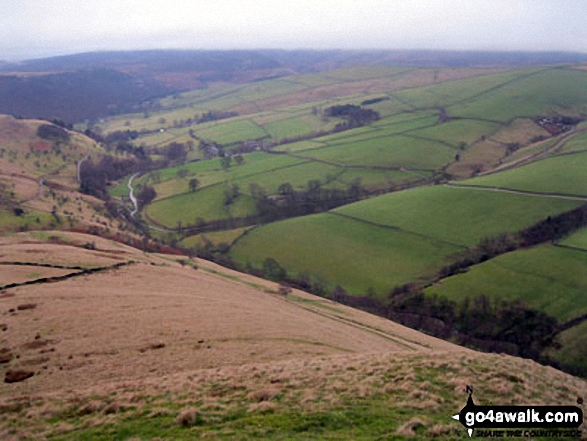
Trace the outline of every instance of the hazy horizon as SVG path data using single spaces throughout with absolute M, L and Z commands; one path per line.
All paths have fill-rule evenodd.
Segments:
M 269 0 L 253 0 L 246 2 L 231 0 L 176 1 L 165 3 L 145 3 L 138 0 L 89 0 L 83 3 L 67 0 L 40 2 L 32 0 L 4 0 L 0 6 L 0 37 L 3 43 L 0 53 L 0 60 L 12 61 L 85 52 L 127 50 L 170 49 L 225 50 L 255 49 L 376 50 L 407 50 L 573 52 L 587 53 L 587 29 L 582 22 L 587 13 L 587 3 L 580 0 L 562 0 L 556 3 L 544 0 L 521 0 L 514 2 L 502 0 L 448 0 L 432 3 L 425 0 L 398 1 L 370 0 L 359 2 L 352 0 L 322 1 L 296 0 L 284 4 Z

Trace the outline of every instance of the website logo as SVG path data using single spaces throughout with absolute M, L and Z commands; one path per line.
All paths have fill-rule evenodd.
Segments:
M 484 406 L 476 405 L 473 400 L 473 390 L 472 386 L 467 386 L 468 398 L 466 406 L 457 413 L 451 417 L 460 422 L 467 430 L 471 438 L 474 432 L 481 437 L 515 437 L 519 436 L 532 437 L 581 437 L 581 432 L 579 428 L 583 421 L 583 410 L 577 406 Z M 583 403 L 580 398 L 577 403 Z

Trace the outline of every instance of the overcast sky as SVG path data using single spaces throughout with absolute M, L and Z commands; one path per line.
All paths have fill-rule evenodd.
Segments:
M 416 49 L 571 51 L 587 52 L 587 0 L 165 0 L 0 0 L 0 59 L 14 60 L 87 51 L 121 49 L 176 48 L 211 49 L 292 48 Z

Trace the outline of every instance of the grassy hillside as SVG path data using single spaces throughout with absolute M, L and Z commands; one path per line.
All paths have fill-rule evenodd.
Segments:
M 16 231 L 25 229 L 70 228 L 77 226 L 87 226 L 108 225 L 116 229 L 116 223 L 106 218 L 98 211 L 103 210 L 103 202 L 78 193 L 77 169 L 79 162 L 92 159 L 99 160 L 104 154 L 104 150 L 91 139 L 79 133 L 62 129 L 46 121 L 18 119 L 5 115 L 0 115 L 0 231 Z M 39 130 L 48 127 L 61 133 L 63 139 L 52 138 L 50 133 L 44 135 Z

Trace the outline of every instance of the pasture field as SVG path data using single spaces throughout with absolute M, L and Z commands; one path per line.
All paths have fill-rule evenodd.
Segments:
M 181 170 L 185 170 L 187 176 L 196 176 L 200 182 L 200 186 L 203 187 L 222 182 L 278 170 L 306 162 L 302 159 L 292 157 L 284 155 L 273 155 L 262 152 L 255 152 L 244 156 L 244 162 L 240 165 L 235 164 L 232 160 L 231 166 L 225 170 L 221 167 L 221 162 L 220 158 L 215 158 L 163 169 L 144 176 L 137 182 L 152 182 L 155 180 L 162 182 L 173 179 L 178 179 L 177 173 Z
M 378 128 L 380 126 L 389 126 L 389 125 L 412 121 L 417 119 L 429 117 L 436 117 L 437 119 L 439 113 L 438 109 L 418 110 L 410 109 L 394 115 L 392 116 L 385 117 L 372 123 L 372 124 L 366 127 Z M 376 104 L 374 105 L 369 105 L 368 108 L 373 108 Z
M 559 241 L 560 244 L 563 245 L 583 249 L 587 251 L 587 228 L 584 228 Z
M 397 228 L 414 233 L 463 246 L 473 246 L 486 237 L 490 237 L 505 232 L 513 232 L 531 225 L 548 216 L 567 211 L 579 206 L 581 202 L 555 199 L 442 186 L 435 186 L 413 189 L 392 193 L 358 202 L 336 209 L 335 212 L 365 221 Z
M 163 206 L 153 211 L 148 211 L 154 220 L 160 219 L 159 211 L 168 209 L 176 203 L 180 205 L 191 198 L 198 201 L 207 200 L 205 207 L 211 208 L 213 194 L 219 198 L 212 213 L 217 214 L 226 210 L 219 210 L 223 203 L 224 182 L 238 185 L 241 193 L 249 193 L 249 184 L 256 183 L 264 187 L 270 194 L 276 193 L 279 185 L 288 182 L 298 189 L 305 189 L 307 182 L 312 179 L 327 183 L 335 179 L 343 170 L 338 167 L 283 155 L 272 155 L 265 153 L 255 153 L 246 156 L 245 162 L 241 165 L 233 165 L 226 170 L 221 169 L 219 159 L 198 162 L 170 168 L 141 177 L 136 183 L 153 185 L 158 196 L 154 203 L 165 202 Z M 189 187 L 189 181 L 192 177 L 196 177 L 200 183 L 195 193 L 191 193 Z M 173 214 L 167 212 L 166 221 L 160 220 L 167 226 L 174 219 Z M 121 183 L 116 191 L 125 192 L 126 183 Z M 176 175 L 181 170 L 185 171 L 187 177 L 181 178 Z M 190 202 L 189 207 L 193 208 L 199 202 Z M 173 209 L 172 213 L 178 213 L 182 208 L 178 205 L 177 210 Z M 235 212 L 242 213 L 238 208 Z M 214 219 L 209 216 L 205 219 Z M 220 217 L 225 219 L 225 214 Z M 180 218 L 185 220 L 185 215 Z
M 400 67 L 374 66 L 358 66 L 356 67 L 351 67 L 343 68 L 327 72 L 321 74 L 322 78 L 326 78 L 332 82 L 332 80 L 345 82 L 350 81 L 364 80 L 389 77 L 405 74 L 413 71 L 414 69 L 410 68 Z
M 218 184 L 201 189 L 193 193 L 185 193 L 172 197 L 159 200 L 147 206 L 144 211 L 147 217 L 156 223 L 171 228 L 176 228 L 180 222 L 184 227 L 188 224 L 195 224 L 198 218 L 208 221 L 233 217 L 244 217 L 255 213 L 254 201 L 250 196 L 244 195 L 238 196 L 233 203 L 227 206 L 224 202 L 224 191 L 230 191 L 229 186 L 222 184 Z
M 513 81 L 504 84 L 499 88 L 470 99 L 447 108 L 449 116 L 468 118 L 480 118 L 504 122 L 517 118 L 528 117 L 549 114 L 555 110 L 565 114 L 587 111 L 587 72 L 575 70 L 550 68 L 543 70 L 531 75 L 523 75 Z
M 394 121 L 390 119 L 389 124 L 382 124 L 388 120 L 380 120 L 380 124 L 376 126 L 369 126 L 370 130 L 363 133 L 355 133 L 355 131 L 343 132 L 338 134 L 317 138 L 316 140 L 333 146 L 338 145 L 365 140 L 377 139 L 393 135 L 397 135 L 405 133 L 411 133 L 423 127 L 432 127 L 437 121 L 437 116 L 423 116 L 418 114 L 414 114 L 414 118 L 406 121 Z
M 483 263 L 471 267 L 468 272 L 447 278 L 426 289 L 427 294 L 436 294 L 460 302 L 467 298 L 472 299 L 484 294 L 491 299 L 519 300 L 532 307 L 546 312 L 563 322 L 587 313 L 587 299 L 584 294 L 587 287 L 587 282 L 584 271 L 587 266 L 587 252 L 549 245 L 543 245 L 528 249 L 519 250 L 502 255 Z
M 264 129 L 251 121 L 247 120 L 240 120 L 223 123 L 219 123 L 203 128 L 198 128 L 195 135 L 222 145 L 234 143 L 240 141 L 244 141 L 248 139 L 258 139 L 268 137 L 269 135 Z
M 123 179 L 119 181 L 117 185 L 114 185 L 108 189 L 108 193 L 113 197 L 129 197 L 129 190 L 127 185 L 128 181 L 127 179 Z
M 316 116 L 311 114 L 307 115 L 297 116 L 269 123 L 265 127 L 265 129 L 274 140 L 279 141 L 285 138 L 293 138 L 324 130 L 332 130 L 336 124 L 336 121 L 331 121 L 326 123 Z
M 229 213 L 236 217 L 246 214 L 253 214 L 251 203 L 226 210 L 223 203 L 225 182 L 238 185 L 240 192 L 245 195 L 250 194 L 250 184 L 258 184 L 269 194 L 277 194 L 280 184 L 289 183 L 298 191 L 305 191 L 309 180 L 319 181 L 323 187 L 345 189 L 357 184 L 371 191 L 389 188 L 416 182 L 426 181 L 432 177 L 431 173 L 419 172 L 347 168 L 280 155 L 270 155 L 262 153 L 246 156 L 247 160 L 243 165 L 230 167 L 227 172 L 209 162 L 218 163 L 218 160 L 204 161 L 164 170 L 159 177 L 160 181 L 155 184 L 153 176 L 146 175 L 138 180 L 138 184 L 152 184 L 157 193 L 157 198 L 146 210 L 148 216 L 155 221 L 169 227 L 176 227 L 177 221 L 193 223 L 195 216 L 206 220 L 225 219 Z M 111 195 L 128 196 L 127 182 L 122 182 L 111 191 Z M 198 189 L 194 194 L 189 191 L 189 180 L 195 176 L 200 181 Z M 180 178 L 176 176 L 179 170 L 187 170 L 186 177 Z M 182 206 L 190 212 L 182 214 Z
M 464 185 L 468 185 L 509 189 L 542 193 L 583 196 L 587 196 L 587 176 L 585 172 L 587 168 L 587 153 L 580 153 L 554 156 L 512 169 L 493 174 L 478 177 L 461 182 Z
M 459 247 L 384 227 L 373 225 L 328 213 L 286 220 L 261 226 L 250 232 L 236 243 L 230 250 L 231 258 L 244 265 L 248 263 L 260 268 L 266 258 L 274 258 L 293 275 L 306 273 L 324 284 L 330 289 L 339 284 L 352 294 L 365 294 L 370 287 L 381 295 L 394 287 L 432 273 L 444 265 L 446 256 L 459 251 Z
M 463 79 L 456 81 L 448 81 L 398 92 L 394 95 L 406 101 L 416 108 L 428 108 L 444 106 L 449 106 L 466 100 L 470 100 L 483 94 L 489 94 L 495 89 L 515 80 L 519 79 L 536 72 L 536 69 L 526 69 L 518 71 L 499 73 L 483 77 Z
M 324 161 L 338 165 L 357 166 L 379 168 L 398 169 L 402 167 L 414 169 L 435 170 L 447 164 L 453 160 L 456 153 L 454 149 L 438 142 L 411 138 L 406 136 L 395 136 L 391 136 L 331 146 L 310 151 L 298 153 L 299 157 Z
M 411 114 L 414 110 L 410 105 L 400 101 L 389 92 L 384 95 L 382 94 L 378 94 L 371 96 L 364 96 L 355 103 L 358 105 L 370 99 L 379 99 L 383 98 L 383 100 L 372 104 L 365 104 L 364 107 L 371 109 L 379 113 L 382 119 L 395 118 L 398 116 Z
M 577 135 L 566 141 L 562 149 L 562 152 L 572 152 L 583 151 L 587 150 L 587 133 L 582 133 Z
M 501 126 L 491 122 L 471 120 L 457 120 L 450 121 L 428 128 L 413 131 L 408 134 L 411 136 L 420 137 L 445 142 L 457 148 L 462 142 L 468 145 L 480 139 L 484 136 L 488 136 L 499 130 Z
M 293 153 L 305 150 L 313 149 L 323 147 L 327 144 L 314 140 L 308 140 L 291 143 L 282 144 L 272 148 L 272 151 Z
M 342 174 L 338 177 L 337 181 L 348 187 L 353 184 L 358 182 L 360 186 L 369 190 L 385 189 L 394 187 L 398 185 L 406 185 L 410 183 L 414 183 L 431 179 L 433 174 L 429 172 L 421 172 L 386 170 L 377 170 L 353 168 L 346 168 Z
M 289 167 L 285 167 L 275 173 L 271 172 L 253 175 L 249 177 L 244 177 L 235 181 L 238 185 L 242 186 L 243 191 L 248 193 L 250 185 L 254 183 L 261 185 L 266 190 L 268 194 L 274 194 L 278 192 L 278 187 L 284 183 L 290 183 L 297 190 L 306 190 L 308 181 L 311 180 L 316 180 L 323 184 L 327 184 L 335 180 L 344 170 L 343 168 L 317 162 L 305 162 Z

